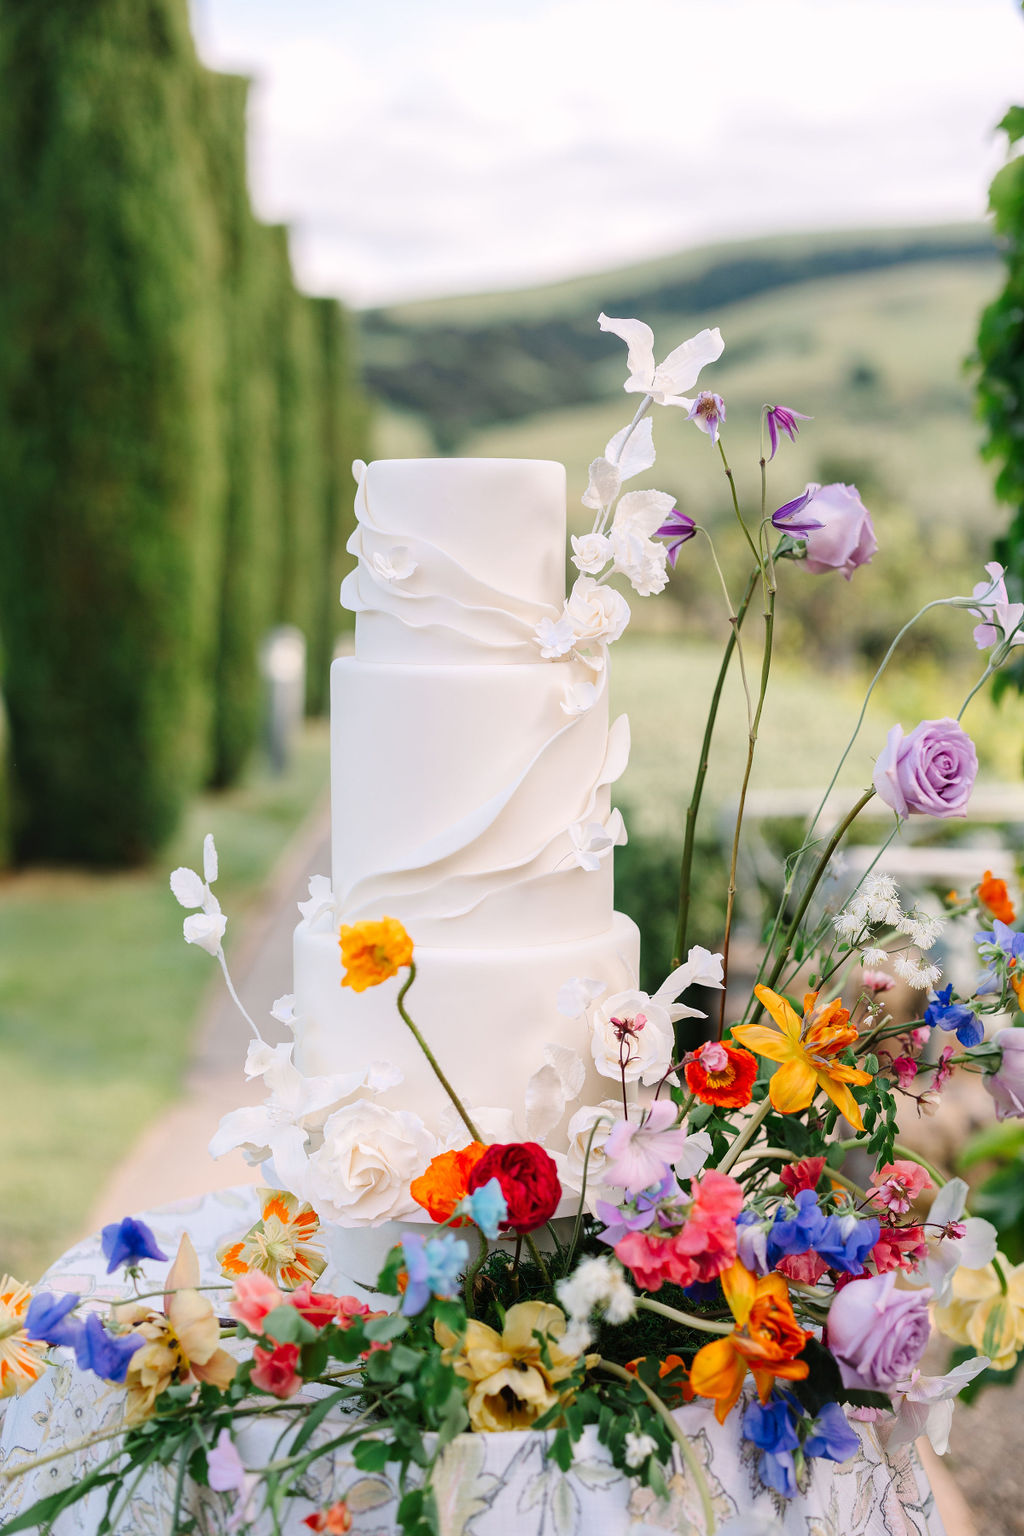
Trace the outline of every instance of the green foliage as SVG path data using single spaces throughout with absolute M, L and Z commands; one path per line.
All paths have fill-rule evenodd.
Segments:
M 1014 154 L 996 175 L 990 187 L 990 207 L 1004 266 L 1004 284 L 998 296 L 982 311 L 975 362 L 979 369 L 977 406 L 986 430 L 984 454 L 998 465 L 995 486 L 997 496 L 1011 508 L 1010 524 L 995 546 L 996 557 L 1005 565 L 1010 595 L 1019 599 L 1024 591 L 1024 322 L 1024 157 Z M 1024 108 L 1012 107 L 1000 123 L 1012 150 L 1024 133 Z M 1011 685 L 1024 691 L 1024 662 L 1019 660 L 1003 669 L 996 681 L 997 692 Z

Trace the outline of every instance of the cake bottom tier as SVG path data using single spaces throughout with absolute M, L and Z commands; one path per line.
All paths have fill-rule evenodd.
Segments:
M 585 1065 L 586 1077 L 582 1093 L 566 1111 L 565 1120 L 582 1104 L 597 1104 L 619 1092 L 617 1084 L 595 1072 L 586 1019 L 567 1019 L 557 1009 L 558 989 L 574 976 L 602 981 L 610 995 L 637 986 L 640 934 L 632 919 L 616 912 L 606 932 L 570 943 L 502 949 L 416 948 L 416 978 L 404 1004 L 459 1096 L 475 1111 L 485 1136 L 496 1141 L 526 1134 L 525 1102 L 529 1078 L 545 1064 L 548 1043 L 576 1050 Z M 308 1077 L 355 1071 L 385 1059 L 402 1071 L 402 1082 L 375 1097 L 385 1106 L 416 1112 L 436 1136 L 454 1130 L 452 1105 L 396 1007 L 397 990 L 405 974 L 358 994 L 344 987 L 337 934 L 300 925 L 294 938 L 295 1064 Z M 552 1150 L 561 1150 L 565 1139 L 560 1127 L 543 1139 Z

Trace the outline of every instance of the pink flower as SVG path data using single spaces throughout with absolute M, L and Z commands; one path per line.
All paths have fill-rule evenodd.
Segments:
M 632 1272 L 641 1289 L 657 1290 L 666 1280 L 681 1287 L 712 1280 L 732 1264 L 736 1256 L 736 1216 L 742 1207 L 743 1194 L 738 1182 L 710 1169 L 694 1187 L 694 1199 L 684 1224 L 674 1233 L 666 1235 L 647 1232 L 630 1232 L 615 1245 L 615 1255 Z
M 991 1043 L 1001 1049 L 1001 1061 L 995 1072 L 984 1075 L 983 1084 L 995 1102 L 996 1118 L 1000 1121 L 1024 1116 L 1024 1029 L 1010 1027 L 996 1031 Z
M 896 1289 L 894 1272 L 854 1279 L 837 1292 L 830 1307 L 824 1342 L 839 1362 L 844 1384 L 852 1388 L 885 1391 L 909 1377 L 921 1358 L 930 1334 L 928 1307 L 932 1292 L 927 1288 L 912 1291 Z
M 943 1048 L 936 1065 L 932 1085 L 932 1089 L 937 1092 L 941 1091 L 952 1074 L 954 1069 L 951 1063 L 956 1050 L 955 1046 L 951 1045 Z
M 975 586 L 972 595 L 981 601 L 971 610 L 985 621 L 974 628 L 973 637 L 978 648 L 985 649 L 1008 640 L 1015 645 L 1024 643 L 1024 630 L 1021 626 L 1024 619 L 1024 604 L 1010 604 L 1004 581 L 1004 568 L 996 562 L 989 562 L 985 568 L 989 578 Z
M 930 1027 L 926 1025 L 921 1025 L 910 1031 L 908 1037 L 913 1048 L 920 1050 L 928 1043 L 931 1033 Z
M 261 1334 L 263 1320 L 271 1311 L 285 1303 L 285 1297 L 274 1282 L 262 1272 L 254 1269 L 237 1278 L 234 1285 L 233 1298 L 229 1306 L 230 1313 L 253 1333 Z
M 890 1064 L 890 1068 L 899 1088 L 904 1090 L 908 1089 L 916 1077 L 918 1070 L 918 1062 L 911 1056 L 902 1056 L 894 1059 Z
M 896 1160 L 881 1166 L 870 1179 L 871 1202 L 874 1206 L 887 1209 L 898 1215 L 904 1215 L 909 1212 L 913 1203 L 922 1192 L 934 1187 L 933 1181 L 921 1164 L 908 1160 Z
M 302 1379 L 296 1369 L 300 1353 L 298 1344 L 276 1344 L 272 1352 L 256 1346 L 253 1353 L 255 1363 L 251 1372 L 251 1383 L 259 1389 L 281 1399 L 290 1397 L 302 1387 Z
M 880 798 L 902 818 L 916 813 L 941 818 L 964 816 L 978 767 L 977 754 L 972 740 L 955 719 L 945 718 L 921 721 L 907 736 L 899 724 L 890 729 L 885 746 L 877 758 L 873 778 L 874 787 Z
M 682 1256 L 674 1252 L 672 1237 L 636 1231 L 629 1233 L 616 1244 L 614 1251 L 621 1263 L 632 1272 L 638 1286 L 645 1291 L 656 1291 L 667 1281 L 684 1286 L 694 1282 L 693 1266 L 682 1262 Z
M 645 1190 L 660 1182 L 669 1170 L 683 1154 L 689 1139 L 685 1126 L 677 1126 L 678 1108 L 672 1102 L 656 1101 L 651 1104 L 641 1122 L 618 1121 L 609 1133 L 605 1145 L 606 1164 L 602 1174 L 602 1183 L 637 1191 Z
M 887 992 L 895 986 L 895 979 L 886 972 L 875 969 L 865 969 L 862 976 L 862 983 L 865 989 L 875 994 Z
M 802 1284 L 815 1284 L 828 1269 L 828 1264 L 812 1249 L 801 1254 L 787 1255 L 780 1259 L 776 1266 L 777 1271 L 789 1279 Z
M 923 1226 L 896 1227 L 882 1226 L 878 1241 L 871 1250 L 871 1258 L 878 1273 L 883 1274 L 895 1269 L 912 1270 L 928 1255 Z
M 288 1303 L 294 1307 L 307 1322 L 320 1329 L 336 1319 L 341 1300 L 349 1300 L 353 1298 L 340 1298 L 328 1293 L 313 1293 L 311 1282 L 306 1281 L 288 1295 Z
M 782 1168 L 779 1175 L 781 1181 L 792 1196 L 803 1190 L 816 1190 L 826 1164 L 826 1157 L 820 1156 L 805 1158 Z
M 210 1488 L 217 1492 L 232 1493 L 236 1495 L 235 1507 L 226 1526 L 227 1532 L 235 1531 L 246 1525 L 254 1516 L 252 1503 L 260 1482 L 259 1474 L 247 1473 L 228 1430 L 222 1429 L 215 1446 L 207 1455 L 208 1479 Z
M 821 574 L 837 569 L 848 581 L 856 568 L 870 561 L 878 547 L 870 514 L 864 506 L 855 487 L 839 483 L 825 486 L 811 484 L 806 488 L 811 494 L 808 510 L 811 516 L 820 521 L 821 527 L 806 532 L 806 557 L 801 565 L 811 574 Z

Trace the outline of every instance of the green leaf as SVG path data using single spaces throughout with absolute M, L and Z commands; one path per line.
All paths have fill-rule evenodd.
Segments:
M 554 1436 L 548 1451 L 548 1455 L 559 1467 L 564 1472 L 568 1472 L 573 1462 L 574 1449 L 572 1439 L 567 1429 L 563 1427 L 558 1430 Z
M 997 127 L 1006 133 L 1011 146 L 1017 143 L 1024 135 L 1024 107 L 1018 106 L 1011 106 Z
M 370 1319 L 365 1322 L 364 1329 L 366 1338 L 372 1341 L 381 1343 L 389 1342 L 398 1337 L 409 1329 L 409 1319 L 398 1313 L 393 1313 L 381 1318 Z
M 57 1515 L 94 1491 L 113 1482 L 123 1483 L 124 1472 L 113 1471 L 84 1478 L 81 1482 L 72 1483 L 69 1487 L 40 1499 L 2 1527 L 3 1536 L 15 1536 L 15 1532 L 40 1528 L 52 1522 Z
M 304 1413 L 301 1427 L 291 1443 L 289 1454 L 294 1455 L 301 1451 L 319 1426 L 333 1409 L 345 1400 L 348 1395 L 348 1389 L 342 1389 L 326 1396 L 313 1405 Z
M 280 1343 L 292 1343 L 303 1344 L 312 1343 L 317 1337 L 317 1331 L 295 1308 L 288 1304 L 282 1304 L 267 1314 L 262 1325 L 264 1335 Z
M 393 1449 L 387 1440 L 374 1438 L 358 1441 L 354 1445 L 352 1453 L 355 1465 L 362 1471 L 381 1471 L 393 1457 Z

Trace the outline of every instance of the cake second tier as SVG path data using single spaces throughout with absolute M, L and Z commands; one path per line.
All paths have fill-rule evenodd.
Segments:
M 344 658 L 332 666 L 332 745 L 333 886 L 337 917 L 343 924 L 387 915 L 401 920 L 417 945 L 482 949 L 562 943 L 608 932 L 613 907 L 611 855 L 578 859 L 581 830 L 609 816 L 609 787 L 626 765 L 629 742 L 625 716 L 609 730 L 605 672 L 595 674 L 582 662 L 463 666 L 402 666 Z

